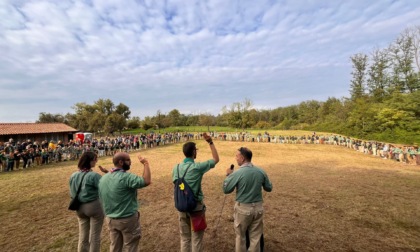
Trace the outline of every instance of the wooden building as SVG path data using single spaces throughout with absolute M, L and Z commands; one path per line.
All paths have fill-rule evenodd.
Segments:
M 74 134 L 77 130 L 63 123 L 0 123 L 0 142 L 8 142 L 11 137 L 16 142 L 25 142 L 29 139 L 34 142 L 35 140 L 39 143 L 45 140 L 49 142 L 52 140 L 56 142 L 60 140 L 65 143 L 72 139 Z

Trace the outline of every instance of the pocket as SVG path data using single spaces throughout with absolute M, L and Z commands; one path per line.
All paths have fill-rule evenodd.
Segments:
M 235 206 L 234 208 L 234 212 L 238 214 L 245 215 L 251 215 L 251 210 L 244 208 L 243 208 L 240 206 Z
M 179 230 L 181 234 L 190 234 L 191 230 L 191 226 L 189 225 L 190 221 L 190 220 L 187 216 L 187 214 L 182 212 L 178 212 L 178 214 Z

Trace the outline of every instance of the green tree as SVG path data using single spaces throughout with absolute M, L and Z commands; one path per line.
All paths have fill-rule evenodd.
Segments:
M 389 90 L 389 82 L 390 78 L 388 73 L 390 70 L 390 61 L 389 54 L 388 50 L 382 50 L 376 49 L 372 54 L 371 59 L 371 63 L 368 72 L 368 76 L 367 83 L 368 91 L 375 101 L 380 102 L 385 98 L 387 94 L 387 90 Z
M 111 133 L 112 134 L 115 132 L 119 132 L 121 135 L 121 133 L 124 128 L 126 124 L 126 118 L 122 115 L 115 112 L 113 113 L 107 117 L 104 127 L 104 131 L 107 133 Z
M 67 123 L 66 117 L 61 114 L 53 114 L 45 112 L 41 112 L 40 114 L 39 112 L 39 119 L 35 122 L 40 123 Z
M 171 126 L 181 126 L 180 124 L 180 120 L 181 114 L 178 109 L 175 109 L 171 110 L 168 114 L 169 121 Z
M 353 65 L 353 70 L 351 74 L 352 76 L 351 82 L 350 89 L 351 98 L 354 100 L 362 97 L 365 93 L 365 89 L 366 72 L 367 68 L 368 56 L 365 54 L 359 53 L 352 56 L 351 57 L 351 61 Z
M 127 121 L 127 128 L 130 129 L 136 129 L 140 127 L 141 123 L 141 121 L 139 117 L 135 116 L 133 117 L 128 120 Z

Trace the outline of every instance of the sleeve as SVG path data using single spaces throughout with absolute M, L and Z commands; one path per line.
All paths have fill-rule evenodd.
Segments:
M 177 165 L 173 167 L 172 174 L 172 181 L 174 184 L 177 179 L 178 178 L 177 173 L 177 166 L 179 165 Z
M 73 198 L 73 195 L 75 195 L 75 191 L 77 191 L 73 188 L 74 186 L 72 185 L 74 185 L 73 181 L 75 176 L 76 175 L 72 174 L 69 180 L 69 190 L 70 188 L 69 193 L 71 198 Z
M 209 171 L 210 169 L 215 167 L 215 161 L 212 159 L 211 159 L 207 160 L 208 161 L 198 163 L 198 168 L 199 166 L 198 170 L 202 173 L 204 174 L 205 173 Z
M 130 176 L 127 176 L 127 186 L 130 188 L 137 189 L 142 188 L 146 186 L 144 181 L 143 177 L 135 175 L 136 174 L 126 173 Z
M 71 186 L 72 178 L 72 175 L 69 180 L 69 191 L 70 197 L 72 197 L 71 188 L 72 190 Z
M 101 177 L 102 176 L 97 173 L 96 172 L 92 179 L 92 184 L 94 188 L 98 188 L 99 182 L 101 178 Z
M 266 173 L 264 171 L 264 178 L 263 189 L 268 192 L 271 192 L 272 190 L 272 184 L 268 177 Z
M 236 172 L 234 172 L 225 179 L 223 183 L 223 190 L 224 194 L 228 194 L 233 192 L 237 184 L 238 179 L 237 176 L 238 173 Z

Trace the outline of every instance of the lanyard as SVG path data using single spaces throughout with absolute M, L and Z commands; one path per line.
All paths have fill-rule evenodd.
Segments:
M 111 170 L 111 174 L 112 173 L 119 171 L 125 172 L 125 170 L 121 168 L 114 168 Z

